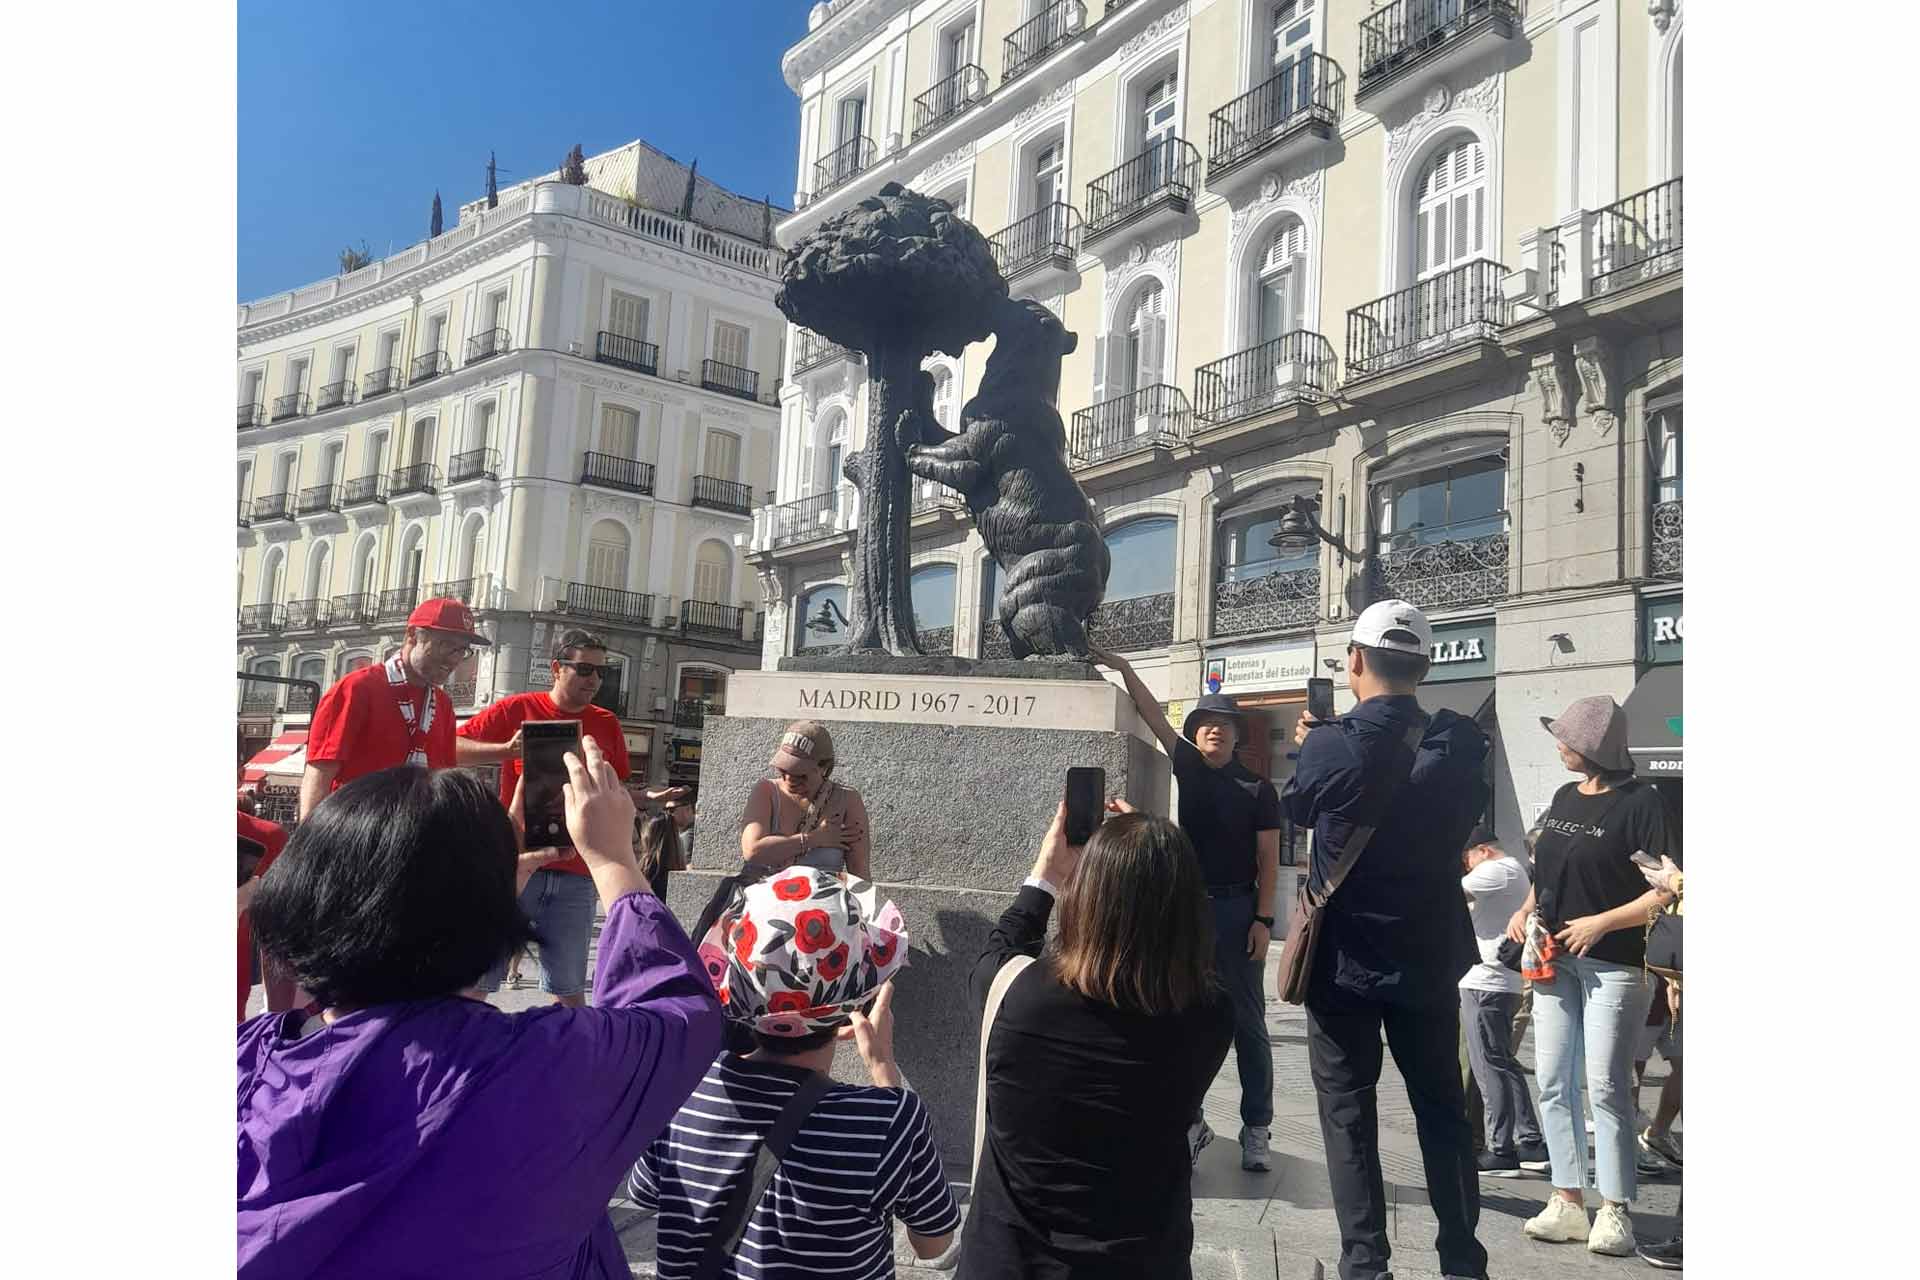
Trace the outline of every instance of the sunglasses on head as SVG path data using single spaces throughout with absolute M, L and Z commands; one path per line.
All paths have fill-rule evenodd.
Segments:
M 572 670 L 581 677 L 609 677 L 616 668 L 610 664 L 597 664 L 583 661 L 567 660 L 556 660 L 558 665 Z

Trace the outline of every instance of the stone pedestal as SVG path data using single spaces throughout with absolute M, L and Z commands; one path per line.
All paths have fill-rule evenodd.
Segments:
M 735 673 L 729 680 L 728 715 L 707 717 L 703 734 L 696 867 L 671 879 L 670 903 L 684 923 L 694 921 L 720 876 L 736 869 L 745 800 L 753 783 L 765 776 L 780 733 L 794 719 L 818 719 L 830 729 L 837 757 L 834 779 L 861 792 L 868 810 L 877 896 L 898 902 L 911 936 L 910 963 L 895 980 L 896 1049 L 900 1066 L 930 1108 L 943 1155 L 956 1177 L 964 1177 L 971 1153 L 979 1031 L 968 998 L 968 976 L 993 926 L 1027 873 L 1073 766 L 1104 767 L 1109 791 L 1155 814 L 1168 812 L 1169 765 L 1121 690 L 1103 680 L 1030 678 L 1013 675 L 942 676 L 763 671 Z M 864 1083 L 866 1076 L 851 1046 L 842 1046 L 835 1077 Z

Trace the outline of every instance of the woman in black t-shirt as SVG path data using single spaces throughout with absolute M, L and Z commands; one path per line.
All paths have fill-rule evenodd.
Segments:
M 1663 802 L 1653 786 L 1634 780 L 1623 713 L 1611 697 L 1577 699 L 1558 720 L 1542 719 L 1568 769 L 1583 776 L 1556 792 L 1536 845 L 1535 890 L 1509 924 L 1509 936 L 1524 941 L 1528 918 L 1536 914 L 1562 949 L 1552 960 L 1553 978 L 1534 981 L 1534 1024 L 1541 1121 L 1549 1149 L 1554 1189 L 1543 1211 L 1524 1225 L 1527 1236 L 1550 1243 L 1585 1239 L 1591 1252 L 1626 1257 L 1636 1249 L 1628 1208 L 1636 1192 L 1636 1138 L 1633 1126 L 1632 1064 L 1636 1033 L 1646 1016 L 1651 989 L 1644 970 L 1646 924 L 1668 897 L 1649 887 L 1631 860 L 1634 852 L 1675 853 Z M 1586 1147 L 1580 1101 L 1583 1072 L 1594 1115 L 1596 1182 L 1605 1203 L 1590 1225 L 1585 1212 Z

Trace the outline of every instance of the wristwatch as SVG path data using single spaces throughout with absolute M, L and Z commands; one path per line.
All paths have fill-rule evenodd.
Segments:
M 1263 925 L 1271 931 L 1274 927 L 1275 923 L 1275 918 L 1271 916 L 1265 916 L 1256 914 L 1252 917 L 1254 921 Z

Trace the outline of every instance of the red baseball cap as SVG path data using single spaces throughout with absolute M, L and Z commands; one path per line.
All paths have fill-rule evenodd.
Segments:
M 424 601 L 413 610 L 406 621 L 409 627 L 422 627 L 459 635 L 470 643 L 481 646 L 491 646 L 491 641 L 478 632 L 471 611 L 465 603 L 453 597 L 439 597 Z
M 238 818 L 238 838 L 257 846 L 263 854 L 273 857 L 278 855 L 285 847 L 289 838 L 284 826 L 240 811 Z

